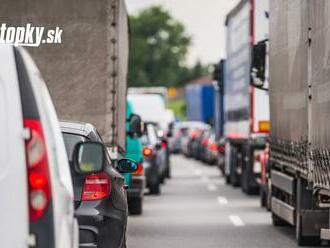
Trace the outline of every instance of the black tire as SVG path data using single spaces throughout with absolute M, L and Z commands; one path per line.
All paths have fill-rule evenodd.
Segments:
M 160 193 L 160 184 L 158 183 L 153 185 L 152 184 L 149 188 L 150 190 L 150 194 L 155 195 L 159 195 Z
M 272 214 L 272 224 L 275 226 L 289 226 L 289 224 L 285 221 L 273 213 Z
M 126 233 L 123 240 L 122 248 L 127 248 L 127 244 Z
M 130 200 L 128 204 L 129 213 L 132 215 L 141 215 L 143 211 L 143 198 L 135 198 L 131 200 Z
M 165 177 L 166 179 L 165 173 L 163 174 L 159 177 L 159 180 L 160 184 L 164 184 L 165 182 Z
M 262 207 L 266 207 L 267 203 L 267 196 L 266 192 L 264 188 L 264 186 L 260 186 L 260 206 Z
M 171 178 L 171 170 L 169 164 L 167 168 L 166 167 L 165 176 L 167 178 Z
M 230 181 L 233 187 L 237 187 L 240 186 L 240 179 L 238 174 L 236 170 L 238 160 L 237 155 L 238 155 L 236 151 L 238 150 L 232 146 L 231 160 L 230 171 Z
M 225 175 L 225 181 L 227 185 L 231 183 L 230 180 L 230 175 Z

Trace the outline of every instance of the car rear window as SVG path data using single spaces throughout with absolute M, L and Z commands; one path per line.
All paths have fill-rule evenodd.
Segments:
M 74 149 L 75 145 L 80 142 L 83 142 L 87 139 L 84 137 L 79 135 L 67 133 L 63 133 L 63 137 L 67 154 L 68 157 L 70 161 L 72 160 L 72 156 Z

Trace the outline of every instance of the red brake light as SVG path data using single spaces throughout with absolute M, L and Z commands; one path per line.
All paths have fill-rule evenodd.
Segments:
M 48 161 L 45 141 L 43 132 L 41 124 L 39 120 L 33 119 L 24 119 L 24 127 L 30 130 L 30 138 L 25 142 L 27 163 L 28 181 L 29 203 L 29 213 L 31 221 L 37 221 L 45 212 L 50 202 L 51 198 L 51 192 L 50 179 L 48 167 Z
M 85 201 L 101 200 L 108 197 L 110 193 L 111 187 L 110 181 L 108 175 L 104 173 L 96 173 L 98 174 L 94 174 L 86 176 L 85 179 L 82 195 L 82 200 Z
M 213 143 L 209 146 L 209 149 L 212 151 L 217 151 L 218 149 L 218 148 L 217 144 Z
M 218 149 L 220 153 L 220 154 L 224 155 L 225 153 L 225 146 L 224 145 L 220 145 L 218 148 Z
M 152 156 L 153 152 L 153 150 L 151 148 L 147 147 L 145 147 L 142 152 L 145 157 L 149 157 Z
M 190 134 L 190 136 L 193 140 L 194 139 L 197 137 L 197 132 L 196 131 L 192 131 Z
M 139 163 L 137 169 L 134 173 L 134 175 L 143 175 L 144 173 L 144 171 L 142 163 Z
M 162 141 L 161 143 L 161 147 L 164 149 L 168 148 L 167 147 L 167 141 Z
M 209 142 L 207 139 L 203 139 L 202 141 L 202 145 L 207 146 Z

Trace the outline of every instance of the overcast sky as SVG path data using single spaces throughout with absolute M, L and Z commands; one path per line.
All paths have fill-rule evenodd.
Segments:
M 171 12 L 171 14 L 185 25 L 189 34 L 192 35 L 192 45 L 187 58 L 189 64 L 194 63 L 198 58 L 204 63 L 215 63 L 221 58 L 225 56 L 225 28 L 224 23 L 226 14 L 237 4 L 239 0 L 126 0 L 127 7 L 130 14 L 134 14 L 144 8 L 154 5 L 161 5 Z

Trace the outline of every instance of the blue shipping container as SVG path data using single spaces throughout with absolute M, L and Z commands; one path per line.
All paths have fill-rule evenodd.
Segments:
M 208 84 L 192 84 L 186 87 L 185 91 L 186 95 L 187 111 L 187 116 L 188 120 L 193 121 L 202 121 L 210 124 L 214 124 L 214 89 L 212 83 Z

